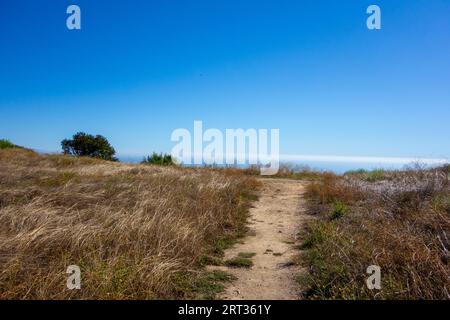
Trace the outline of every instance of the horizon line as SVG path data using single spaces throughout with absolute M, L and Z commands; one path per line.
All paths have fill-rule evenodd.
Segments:
M 335 155 L 321 155 L 299 154 L 279 154 L 279 161 L 307 161 L 330 162 L 362 163 L 378 163 L 401 164 L 419 163 L 432 164 L 445 164 L 450 163 L 450 158 L 411 157 L 377 156 L 355 156 L 351 155 L 347 156 Z M 128 157 L 144 157 L 152 154 L 152 152 L 146 153 L 123 153 L 117 152 L 116 155 L 123 158 Z M 62 152 L 58 151 L 49 151 L 37 149 L 31 149 L 39 153 L 48 154 L 58 154 Z

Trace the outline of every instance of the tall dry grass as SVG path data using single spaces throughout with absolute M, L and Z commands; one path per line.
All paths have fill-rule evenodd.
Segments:
M 450 299 L 450 204 L 449 167 L 430 170 L 416 169 L 400 171 L 352 174 L 342 176 L 326 175 L 320 181 L 310 184 L 307 191 L 309 202 L 308 212 L 316 217 L 309 225 L 305 236 L 304 257 L 310 271 L 309 275 L 301 279 L 307 289 L 304 296 L 314 299 Z M 371 265 L 381 266 L 382 290 L 369 290 L 366 285 L 366 268 Z
M 215 244 L 222 239 L 234 236 L 244 228 L 247 202 L 246 196 L 256 189 L 258 183 L 252 178 L 236 173 L 224 173 L 207 170 L 122 164 L 87 158 L 76 158 L 59 155 L 41 156 L 31 151 L 10 149 L 0 151 L 0 299 L 165 299 L 198 297 L 187 287 L 203 272 L 198 266 L 198 259 L 201 255 L 214 250 Z M 80 266 L 82 273 L 81 290 L 67 290 L 66 285 L 66 267 L 74 264 Z

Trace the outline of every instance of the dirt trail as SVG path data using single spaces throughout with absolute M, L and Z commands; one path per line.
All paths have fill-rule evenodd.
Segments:
M 294 247 L 298 244 L 297 235 L 306 218 L 303 212 L 303 201 L 302 194 L 304 190 L 304 183 L 295 180 L 279 179 L 261 179 L 263 186 L 259 200 L 254 205 L 250 212 L 250 231 L 248 236 L 241 242 L 225 252 L 225 260 L 235 257 L 241 252 L 252 252 L 256 254 L 252 259 L 254 265 L 251 269 L 222 267 L 223 269 L 232 274 L 237 278 L 219 298 L 223 299 L 249 299 L 258 300 L 262 299 L 289 300 L 300 299 L 300 289 L 295 280 L 300 271 L 300 267 L 292 263 L 300 251 Z

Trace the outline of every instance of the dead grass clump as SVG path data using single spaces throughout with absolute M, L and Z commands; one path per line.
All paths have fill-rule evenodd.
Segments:
M 229 241 L 245 230 L 246 212 L 249 196 L 258 186 L 252 177 L 198 169 L 166 168 L 150 166 L 121 164 L 92 159 L 53 155 L 44 157 L 29 150 L 0 150 L 0 299 L 121 299 L 196 298 L 189 278 L 208 287 L 204 282 L 211 277 L 203 276 L 198 261 L 200 257 L 213 251 L 217 242 L 222 239 Z M 66 285 L 66 267 L 73 264 L 80 266 L 82 273 L 82 290 L 67 290 Z M 211 288 L 213 294 L 218 287 L 214 281 Z
M 341 202 L 345 204 L 351 204 L 363 198 L 363 194 L 353 185 L 345 182 L 342 178 L 332 173 L 324 173 L 320 180 L 311 183 L 307 186 L 306 191 L 306 197 L 309 198 L 314 199 L 316 204 L 330 204 L 338 202 Z

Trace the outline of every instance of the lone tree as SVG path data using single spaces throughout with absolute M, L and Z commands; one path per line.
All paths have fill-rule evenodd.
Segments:
M 115 153 L 115 150 L 110 144 L 106 138 L 100 135 L 95 136 L 82 132 L 78 132 L 80 133 L 75 134 L 72 139 L 64 139 L 61 144 L 64 154 L 68 154 L 76 156 L 87 156 L 106 160 L 111 161 L 118 161 L 118 159 L 114 157 Z

